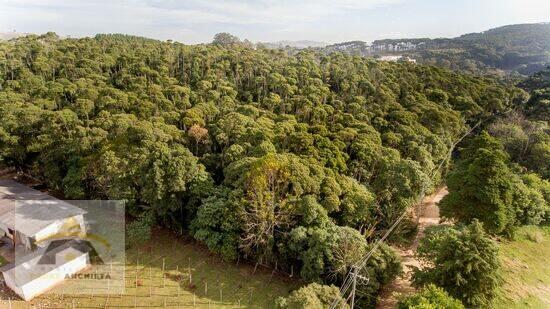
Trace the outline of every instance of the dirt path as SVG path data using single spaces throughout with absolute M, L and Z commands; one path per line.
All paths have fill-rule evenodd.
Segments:
M 406 248 L 396 248 L 396 250 L 402 259 L 403 270 L 403 274 L 393 282 L 387 285 L 383 288 L 377 308 L 385 309 L 388 308 L 395 308 L 397 301 L 397 297 L 401 294 L 405 294 L 414 292 L 414 289 L 411 285 L 412 266 L 420 266 L 419 261 L 415 258 L 414 254 L 419 244 L 419 242 L 424 236 L 425 229 L 429 226 L 439 224 L 439 209 L 437 204 L 444 196 L 448 194 L 447 188 L 443 187 L 433 194 L 424 198 L 422 206 L 423 211 L 419 219 L 418 233 L 410 246 Z

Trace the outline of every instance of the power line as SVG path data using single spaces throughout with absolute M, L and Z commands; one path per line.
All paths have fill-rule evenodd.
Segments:
M 346 276 L 340 289 L 340 295 L 345 295 L 350 286 L 352 289 L 349 299 L 351 300 L 351 308 L 354 309 L 357 280 L 358 275 L 359 277 L 359 271 L 365 267 L 368 260 L 374 253 L 374 252 L 399 224 L 405 217 L 407 213 L 407 209 L 406 207 L 401 215 L 386 232 L 360 261 L 352 266 L 350 270 Z M 454 142 L 452 144 L 447 155 L 443 158 L 436 168 L 432 170 L 429 177 L 432 178 L 436 171 L 440 169 L 446 161 L 450 158 L 455 147 L 465 138 L 469 135 L 481 124 L 488 119 L 477 121 L 477 123 L 473 127 Z M 331 305 L 330 309 L 335 309 L 340 302 L 341 297 L 337 297 Z M 425 192 L 425 184 L 423 184 L 420 196 L 420 200 L 423 199 Z

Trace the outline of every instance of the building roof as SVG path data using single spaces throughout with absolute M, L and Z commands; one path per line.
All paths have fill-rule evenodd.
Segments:
M 23 256 L 19 258 L 13 263 L 0 267 L 0 271 L 5 276 L 10 275 L 17 286 L 21 286 L 52 271 L 58 270 L 63 271 L 62 266 L 73 259 L 84 254 L 96 254 L 91 244 L 87 241 L 75 239 L 62 239 L 53 241 L 46 247 L 37 250 L 29 254 Z
M 50 225 L 60 220 L 79 215 L 85 214 L 86 211 L 68 203 L 55 198 L 47 194 L 31 188 L 11 180 L 0 180 L 0 224 L 31 237 Z

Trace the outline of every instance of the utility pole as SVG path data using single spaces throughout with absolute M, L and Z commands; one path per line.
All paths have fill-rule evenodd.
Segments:
M 351 309 L 354 309 L 355 296 L 356 292 L 356 285 L 357 281 L 358 269 L 356 266 L 353 266 L 353 277 L 351 295 L 350 294 L 351 299 L 350 303 Z

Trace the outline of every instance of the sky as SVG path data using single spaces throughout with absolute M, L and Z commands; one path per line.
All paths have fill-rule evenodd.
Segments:
M 190 44 L 205 42 L 210 42 L 216 33 L 227 32 L 252 41 L 311 40 L 331 43 L 355 40 L 370 41 L 383 38 L 442 37 L 455 37 L 465 33 L 478 32 L 508 24 L 543 22 L 550 22 L 550 0 L 280 0 L 201 0 L 0 0 L 0 32 L 11 32 L 42 33 L 53 31 L 60 35 L 73 37 L 92 36 L 98 33 L 120 33 L 137 35 L 164 40 L 170 39 Z

